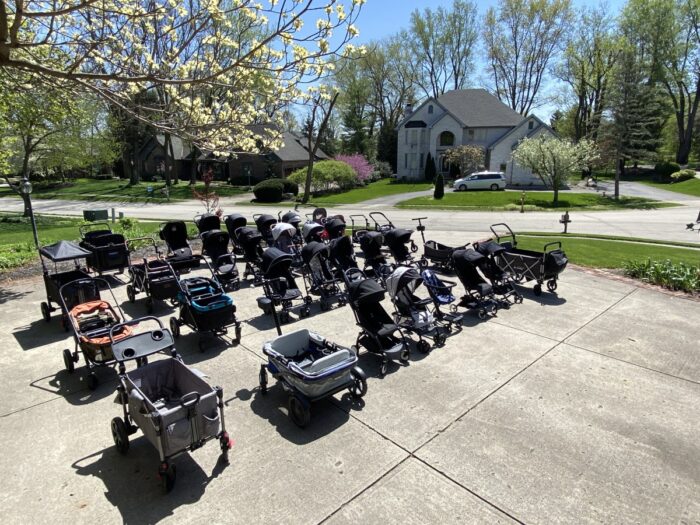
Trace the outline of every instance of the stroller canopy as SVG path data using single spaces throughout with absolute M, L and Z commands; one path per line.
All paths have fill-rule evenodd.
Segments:
M 383 234 L 379 232 L 369 232 L 360 238 L 360 246 L 362 250 L 367 258 L 375 258 L 381 256 L 381 249 L 384 238 Z
M 469 289 L 474 289 L 478 285 L 485 282 L 477 270 L 477 266 L 486 260 L 485 256 L 472 249 L 465 249 L 463 250 L 456 250 L 453 254 L 454 267 L 458 277 L 464 286 Z
M 304 224 L 302 230 L 302 234 L 306 242 L 313 240 L 313 236 L 319 235 L 323 230 L 323 226 L 320 224 L 312 221 Z
M 275 247 L 267 248 L 262 256 L 261 269 L 268 277 L 274 270 L 276 274 L 286 271 L 291 265 L 293 261 L 293 256 Z
M 324 208 L 317 208 L 313 211 L 312 215 L 312 219 L 314 222 L 318 222 L 320 223 L 324 222 L 327 217 L 327 210 Z
M 475 244 L 475 248 L 480 254 L 488 256 L 491 255 L 496 255 L 505 251 L 504 247 L 498 243 L 492 240 L 486 240 L 488 241 L 479 242 Z
M 159 233 L 160 238 L 170 245 L 174 245 L 179 246 L 187 243 L 187 227 L 183 221 L 173 221 L 163 224 Z
M 228 252 L 229 237 L 227 233 L 222 231 L 216 230 L 218 231 L 211 231 L 202 236 L 203 247 L 210 255 L 217 256 Z
M 413 293 L 422 283 L 423 279 L 416 269 L 404 266 L 398 266 L 386 280 L 387 290 L 391 297 L 396 297 L 402 289 L 407 288 L 410 293 Z
M 288 235 L 289 237 L 293 237 L 296 233 L 296 229 L 291 224 L 282 222 L 283 223 L 278 223 L 273 226 L 272 231 L 272 236 L 275 241 L 284 234 Z
M 334 218 L 326 220 L 325 224 L 325 228 L 332 237 L 337 237 L 341 236 L 346 228 L 346 224 L 343 220 L 338 217 L 334 217 Z
M 277 221 L 274 216 L 267 214 L 263 214 L 259 216 L 255 219 L 256 226 L 259 230 L 271 228 Z
M 351 237 L 345 236 L 341 236 L 341 237 L 331 240 L 330 245 L 330 252 L 332 257 L 337 260 L 342 260 L 347 258 L 352 259 L 354 255 L 354 250 Z
M 302 222 L 301 215 L 294 211 L 290 211 L 286 213 L 281 218 L 282 222 L 290 224 L 296 227 Z
M 363 279 L 361 280 L 353 281 L 348 284 L 348 295 L 350 300 L 359 304 L 360 305 L 365 305 L 379 303 L 384 299 L 385 291 L 378 282 L 373 279 Z
M 228 230 L 230 234 L 234 233 L 236 229 L 247 226 L 247 220 L 244 216 L 240 214 L 235 213 L 228 215 L 225 219 L 225 223 Z
M 312 241 L 304 246 L 301 252 L 302 258 L 305 264 L 309 264 L 313 258 L 319 254 L 323 254 L 327 257 L 329 254 L 330 249 L 326 244 L 316 241 Z
M 246 227 L 242 227 L 237 230 L 237 237 L 242 246 L 254 246 L 258 244 L 262 241 L 262 235 L 257 231 L 251 228 Z
M 389 247 L 397 246 L 409 243 L 413 230 L 403 229 L 397 229 L 399 228 L 388 231 L 384 235 L 384 239 L 386 243 Z
M 205 213 L 194 218 L 195 225 L 196 225 L 200 232 L 215 230 L 220 229 L 221 223 L 220 218 L 216 215 L 212 213 Z
M 57 262 L 85 258 L 92 253 L 72 242 L 62 240 L 48 246 L 42 247 L 40 250 L 40 254 L 48 258 L 52 261 Z

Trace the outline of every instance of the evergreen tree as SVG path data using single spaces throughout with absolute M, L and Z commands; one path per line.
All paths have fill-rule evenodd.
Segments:
M 442 174 L 438 174 L 435 182 L 434 193 L 434 199 L 439 200 L 444 197 L 444 179 Z
M 429 152 L 426 159 L 425 170 L 424 175 L 425 173 L 425 181 L 434 181 L 436 174 L 436 168 L 434 160 L 430 152 Z
M 391 165 L 393 174 L 397 172 L 398 138 L 398 131 L 394 125 L 390 123 L 380 126 L 377 139 L 377 160 L 386 162 Z

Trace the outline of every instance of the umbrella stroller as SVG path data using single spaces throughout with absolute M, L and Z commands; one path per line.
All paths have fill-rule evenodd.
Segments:
M 375 354 L 382 358 L 380 373 L 381 378 L 387 374 L 389 360 L 398 360 L 404 363 L 408 361 L 409 351 L 405 337 L 401 329 L 391 318 L 381 304 L 386 292 L 377 281 L 369 278 L 359 269 L 352 269 L 345 272 L 345 278 L 349 303 L 355 316 L 357 325 L 360 329 L 354 349 L 358 350 L 362 345 L 370 352 Z
M 282 215 L 279 222 L 287 223 L 293 226 L 295 230 L 295 233 L 293 239 L 294 244 L 299 245 L 303 244 L 303 239 L 300 227 L 302 220 L 300 214 L 295 211 L 289 211 L 283 215 Z
M 192 269 L 199 267 L 201 258 L 194 255 L 188 240 L 187 227 L 183 221 L 170 221 L 160 225 L 159 237 L 165 241 L 168 248 L 168 253 L 166 258 L 176 272 L 186 273 Z
M 302 329 L 279 337 L 263 344 L 263 353 L 268 357 L 268 363 L 261 365 L 259 376 L 260 389 L 263 394 L 267 392 L 268 372 L 281 383 L 285 391 L 289 393 L 288 415 L 297 426 L 304 427 L 309 423 L 311 415 L 310 404 L 346 389 L 357 399 L 362 398 L 368 389 L 364 371 L 356 365 L 358 360 L 356 351 L 339 346 L 325 339 L 317 333 Z
M 234 213 L 225 217 L 225 224 L 232 242 L 234 252 L 238 255 L 243 255 L 244 251 L 238 240 L 237 231 L 240 228 L 247 227 L 247 219 L 243 215 Z
M 442 311 L 440 307 L 452 305 L 456 299 L 452 291 L 456 284 L 456 282 L 440 279 L 434 271 L 429 269 L 425 269 L 420 273 L 424 284 L 434 304 L 434 315 L 438 323 L 444 326 L 449 334 L 451 333 L 454 324 L 457 330 L 461 330 L 463 316 L 453 311 L 448 313 Z
M 72 374 L 79 359 L 79 352 L 83 354 L 88 373 L 86 380 L 87 385 L 90 390 L 97 389 L 98 380 L 93 369 L 99 366 L 110 366 L 115 364 L 111 341 L 118 340 L 131 335 L 132 329 L 130 325 L 114 332 L 111 340 L 110 335 L 111 328 L 124 320 L 124 315 L 108 282 L 101 278 L 77 279 L 60 287 L 60 294 L 64 310 L 68 312 L 67 318 L 72 328 L 75 345 L 73 352 L 68 349 L 63 350 L 63 358 L 65 367 L 68 372 Z M 113 302 L 116 307 L 101 298 L 100 287 L 109 290 Z M 69 308 L 68 304 L 76 296 L 84 296 L 87 300 Z
M 511 275 L 499 267 L 496 261 L 506 250 L 504 247 L 492 240 L 474 243 L 474 249 L 486 257 L 479 264 L 479 268 L 483 274 L 491 283 L 493 287 L 494 293 L 502 298 L 501 303 L 506 308 L 513 304 L 522 303 L 523 297 L 515 288 L 515 283 Z
M 413 230 L 395 228 L 384 234 L 384 241 L 397 264 L 409 264 L 412 260 L 408 246 L 409 244 L 414 245 L 411 237 Z
M 272 229 L 277 222 L 273 215 L 266 214 L 254 215 L 254 220 L 258 231 L 262 236 L 268 247 L 273 246 L 273 242 Z
M 235 253 L 229 252 L 229 237 L 227 233 L 219 230 L 210 230 L 202 234 L 202 244 L 203 252 L 209 257 L 217 279 L 223 286 L 227 290 L 238 290 L 240 286 L 239 272 L 236 266 L 237 259 Z
M 345 234 L 346 224 L 342 217 L 343 216 L 335 216 L 335 217 L 327 219 L 324 224 L 324 226 L 328 239 L 335 239 L 340 237 Z
M 80 246 L 91 253 L 87 258 L 87 267 L 92 269 L 100 275 L 104 272 L 116 270 L 121 274 L 128 265 L 128 250 L 125 237 L 121 234 L 113 233 L 108 223 L 96 223 L 79 227 L 81 238 Z M 102 227 L 102 229 L 94 230 L 89 228 Z
M 347 235 L 331 240 L 329 244 L 330 252 L 330 260 L 335 269 L 342 273 L 351 268 L 358 268 L 355 257 L 353 244 L 351 239 Z
M 414 294 L 416 290 L 422 283 L 423 279 L 416 269 L 406 266 L 398 266 L 386 280 L 387 290 L 395 308 L 394 317 L 394 322 L 407 331 L 416 334 L 419 339 L 417 347 L 420 352 L 427 353 L 431 350 L 431 346 L 424 338 L 433 338 L 434 347 L 443 345 L 446 339 L 428 306 L 434 302 L 431 298 L 421 299 Z
M 453 255 L 455 272 L 465 288 L 465 294 L 458 305 L 465 308 L 477 310 L 480 319 L 484 319 L 490 314 L 495 316 L 498 308 L 498 301 L 495 299 L 492 285 L 486 282 L 479 273 L 477 268 L 479 264 L 485 257 L 469 247 L 470 249 L 456 250 Z
M 237 239 L 243 251 L 245 266 L 243 277 L 245 280 L 249 275 L 253 276 L 255 285 L 261 282 L 261 275 L 260 266 L 262 262 L 262 257 L 263 251 L 261 245 L 263 239 L 261 234 L 252 228 L 246 227 L 241 227 L 236 230 Z
M 117 451 L 125 455 L 129 448 L 129 437 L 139 429 L 158 451 L 160 463 L 158 473 L 164 491 L 168 492 L 173 488 L 176 477 L 176 467 L 170 463 L 173 458 L 182 453 L 195 450 L 211 440 L 218 440 L 224 463 L 228 465 L 228 452 L 233 444 L 226 430 L 224 418 L 223 390 L 219 387 L 211 387 L 198 372 L 184 365 L 176 352 L 172 335 L 155 317 L 141 319 L 157 323 L 159 327 L 135 335 L 131 334 L 118 340 L 114 335 L 117 331 L 125 332 L 130 329 L 132 322 L 116 324 L 108 333 L 115 358 L 118 363 L 119 382 L 117 388 L 118 402 L 122 405 L 123 417 L 114 417 L 111 422 L 111 431 Z M 170 357 L 147 363 L 148 357 L 159 352 L 168 353 Z M 134 359 L 140 366 L 127 373 L 125 364 Z
M 370 269 L 373 276 L 379 279 L 383 282 L 393 269 L 388 263 L 382 251 L 383 239 L 383 234 L 376 232 L 369 232 L 360 238 L 360 246 L 364 256 L 364 271 Z
M 324 231 L 324 227 L 319 223 L 311 221 L 306 222 L 302 228 L 302 234 L 304 242 L 308 243 L 314 241 L 319 242 L 323 242 L 322 234 Z
M 207 213 L 196 215 L 193 220 L 199 232 L 200 236 L 206 232 L 208 232 L 221 229 L 221 221 L 218 215 L 211 213 L 207 212 Z
M 146 293 L 146 308 L 148 313 L 152 313 L 155 300 L 165 301 L 167 300 L 174 301 L 179 291 L 178 276 L 170 264 L 161 255 L 155 240 L 150 237 L 130 239 L 127 243 L 146 241 L 153 250 L 154 256 L 144 256 L 141 263 L 133 263 L 130 251 L 129 264 L 129 272 L 131 280 L 126 289 L 127 296 L 130 302 L 135 303 L 136 295 L 142 292 Z
M 257 299 L 258 306 L 262 309 L 265 314 L 272 314 L 274 308 L 281 305 L 282 309 L 279 315 L 280 321 L 285 322 L 290 322 L 290 312 L 294 306 L 294 301 L 301 301 L 302 305 L 299 313 L 301 317 L 307 317 L 310 313 L 309 305 L 312 300 L 310 296 L 304 297 L 302 293 L 297 286 L 291 271 L 293 259 L 292 255 L 283 252 L 275 247 L 266 249 L 262 256 L 261 269 L 263 276 L 262 282 L 265 296 Z
M 241 331 L 241 324 L 235 317 L 236 308 L 231 297 L 227 295 L 216 277 L 213 269 L 205 259 L 205 264 L 211 272 L 211 278 L 199 277 L 193 277 L 182 279 L 178 282 L 180 290 L 177 297 L 179 308 L 178 316 L 170 318 L 170 329 L 174 337 L 178 338 L 181 332 L 180 327 L 186 325 L 199 334 L 206 333 L 216 336 L 227 335 L 229 326 L 234 326 L 235 331 L 234 344 L 240 343 Z M 204 342 L 200 337 L 198 344 L 201 352 L 206 349 Z
M 305 268 L 304 277 L 308 284 L 307 288 L 312 294 L 316 294 L 320 296 L 320 306 L 322 311 L 330 310 L 333 301 L 337 300 L 339 306 L 345 305 L 345 296 L 339 285 L 340 280 L 334 273 L 331 267 L 330 260 L 330 249 L 328 245 L 314 241 L 308 244 L 302 249 L 301 253 Z

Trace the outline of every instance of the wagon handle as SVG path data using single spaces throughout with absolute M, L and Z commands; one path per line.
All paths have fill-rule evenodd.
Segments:
M 557 248 L 555 249 L 561 249 L 562 247 L 562 243 L 559 241 L 554 241 L 556 242 L 552 242 L 545 244 L 544 248 L 544 252 L 546 253 L 549 251 L 551 251 L 547 249 L 552 246 L 556 246 Z
M 113 337 L 115 330 L 122 327 L 136 325 L 145 321 L 152 321 L 156 322 L 161 330 L 165 330 L 165 329 L 161 321 L 157 318 L 153 316 L 147 316 L 126 321 L 112 325 L 109 332 L 110 343 L 114 344 L 115 342 Z
M 196 392 L 191 392 L 184 395 L 180 398 L 179 402 L 182 407 L 185 408 L 193 406 L 199 403 L 200 399 L 200 393 Z
M 508 232 L 510 237 L 512 237 L 513 241 L 513 246 L 517 246 L 517 242 L 515 233 L 512 230 L 506 223 L 497 223 L 490 226 L 490 229 L 496 238 L 496 241 L 500 243 L 502 237 L 496 232 L 495 228 L 501 226 L 505 228 Z

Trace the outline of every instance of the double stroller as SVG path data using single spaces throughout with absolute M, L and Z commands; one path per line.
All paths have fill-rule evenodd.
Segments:
M 303 276 L 307 281 L 307 289 L 313 294 L 320 296 L 320 306 L 322 311 L 327 311 L 331 308 L 333 301 L 337 301 L 339 306 L 345 305 L 345 296 L 340 287 L 341 278 L 334 272 L 331 266 L 330 253 L 330 246 L 323 243 L 314 241 L 304 246 L 301 253 L 305 271 Z
M 178 316 L 170 317 L 170 329 L 175 338 L 180 337 L 180 327 L 186 325 L 199 334 L 208 333 L 218 337 L 228 333 L 228 327 L 233 325 L 235 330 L 234 344 L 240 343 L 241 331 L 241 324 L 237 321 L 235 316 L 236 308 L 231 297 L 227 295 L 217 279 L 213 270 L 205 259 L 204 264 L 208 267 L 211 273 L 211 278 L 198 276 L 178 280 L 180 290 L 177 296 L 179 311 Z M 204 351 L 206 347 L 201 337 L 198 342 L 200 351 Z
M 310 310 L 309 304 L 313 301 L 310 296 L 304 297 L 297 285 L 291 270 L 293 261 L 293 256 L 273 247 L 267 249 L 263 254 L 261 263 L 262 283 L 265 296 L 257 299 L 258 306 L 265 314 L 276 315 L 275 309 L 278 305 L 282 307 L 279 317 L 280 321 L 285 323 L 290 321 L 290 313 L 294 306 L 294 301 L 301 301 L 301 308 L 299 312 L 301 317 L 308 317 Z
M 260 268 L 262 261 L 263 250 L 261 245 L 263 238 L 261 234 L 252 228 L 246 227 L 241 227 L 236 230 L 236 238 L 242 250 L 245 263 L 243 278 L 246 279 L 249 275 L 253 276 L 255 285 L 260 283 L 262 278 Z
M 243 215 L 234 213 L 225 217 L 225 224 L 233 246 L 233 251 L 238 255 L 243 255 L 244 251 L 238 239 L 237 229 L 247 227 L 247 220 Z
M 161 255 L 155 240 L 150 237 L 130 239 L 129 243 L 146 241 L 153 250 L 153 256 L 143 256 L 142 262 L 134 263 L 130 252 L 129 263 L 129 272 L 131 279 L 126 288 L 127 297 L 131 303 L 135 302 L 137 294 L 146 293 L 145 305 L 148 313 L 153 313 L 154 300 L 165 301 L 174 301 L 179 291 L 178 277 L 171 265 Z
M 384 240 L 383 234 L 372 230 L 360 238 L 360 247 L 364 256 L 364 271 L 371 268 L 371 274 L 383 282 L 393 269 L 388 263 L 382 251 L 382 247 Z
M 139 429 L 158 451 L 160 463 L 158 473 L 164 491 L 169 492 L 173 488 L 176 478 L 176 467 L 169 462 L 180 453 L 197 450 L 210 440 L 218 440 L 224 464 L 228 464 L 228 453 L 233 443 L 225 429 L 223 395 L 221 387 L 212 387 L 195 371 L 184 365 L 176 352 L 172 335 L 155 317 L 138 320 L 157 323 L 157 328 L 136 334 L 130 333 L 132 322 L 116 324 L 108 333 L 115 359 L 118 363 L 119 382 L 117 388 L 118 402 L 122 405 L 123 417 L 114 417 L 111 422 L 111 430 L 116 449 L 122 454 L 127 454 L 129 447 L 129 437 Z M 148 364 L 148 357 L 159 352 L 166 353 L 170 356 Z M 134 359 L 139 366 L 132 371 L 126 372 L 126 363 Z M 117 331 L 130 334 L 118 340 L 113 335 Z
M 485 319 L 490 315 L 495 316 L 497 312 L 499 302 L 496 300 L 492 285 L 486 282 L 480 274 L 477 267 L 484 262 L 485 257 L 472 248 L 464 249 L 456 250 L 453 255 L 453 259 L 455 271 L 465 290 L 465 294 L 460 301 L 458 306 L 477 311 L 480 319 Z
M 221 229 L 221 221 L 219 216 L 213 213 L 207 213 L 196 215 L 193 220 L 194 223 L 197 228 L 200 235 L 201 236 L 207 232 L 209 232 Z
M 412 249 L 415 245 L 411 239 L 412 230 L 395 228 L 384 234 L 384 242 L 388 248 L 397 265 L 405 264 L 409 264 L 412 260 L 408 245 L 411 244 L 411 251 L 416 251 Z
M 354 399 L 362 398 L 368 389 L 364 372 L 357 364 L 358 359 L 356 350 L 341 347 L 325 339 L 317 333 L 302 329 L 279 337 L 264 344 L 263 352 L 268 358 L 267 364 L 261 365 L 259 376 L 260 392 L 267 393 L 268 372 L 281 383 L 284 390 L 289 393 L 288 410 L 289 417 L 297 426 L 304 427 L 309 423 L 311 416 L 310 403 L 330 396 L 347 388 Z
M 277 223 L 277 219 L 273 216 L 268 214 L 254 215 L 254 219 L 258 232 L 262 235 L 263 239 L 267 245 L 269 247 L 273 246 L 274 238 L 273 240 L 272 230 L 273 226 Z
M 176 272 L 181 273 L 186 273 L 195 268 L 199 268 L 201 259 L 199 256 L 194 255 L 191 247 L 188 241 L 187 226 L 183 221 L 170 221 L 160 225 L 159 237 L 164 240 L 168 248 L 168 253 L 166 258 Z
M 369 278 L 359 269 L 352 269 L 345 272 L 348 300 L 355 317 L 357 325 L 360 329 L 354 350 L 364 347 L 370 352 L 378 356 L 382 359 L 380 367 L 380 376 L 384 377 L 388 370 L 389 360 L 398 360 L 403 363 L 407 362 L 409 358 L 409 350 L 406 339 L 400 326 L 395 323 L 383 307 L 381 303 L 385 296 L 385 291 L 376 280 Z
M 108 223 L 97 223 L 79 227 L 81 238 L 80 246 L 91 254 L 86 259 L 87 267 L 101 275 L 105 272 L 116 270 L 121 274 L 128 265 L 128 250 L 125 237 L 121 234 L 112 232 Z M 90 229 L 97 226 L 102 229 Z
M 210 230 L 202 233 L 202 252 L 210 258 L 212 267 L 218 280 L 226 290 L 236 290 L 240 288 L 239 272 L 236 266 L 237 259 L 235 253 L 229 252 L 229 236 L 226 232 L 219 230 Z
M 404 266 L 398 266 L 386 280 L 387 290 L 395 308 L 394 317 L 395 323 L 407 331 L 416 334 L 418 338 L 417 349 L 422 353 L 428 353 L 431 349 L 431 345 L 424 338 L 432 338 L 435 347 L 443 345 L 446 338 L 429 307 L 433 302 L 432 298 L 421 299 L 415 295 L 415 291 L 419 288 L 423 281 L 421 276 L 415 268 Z

